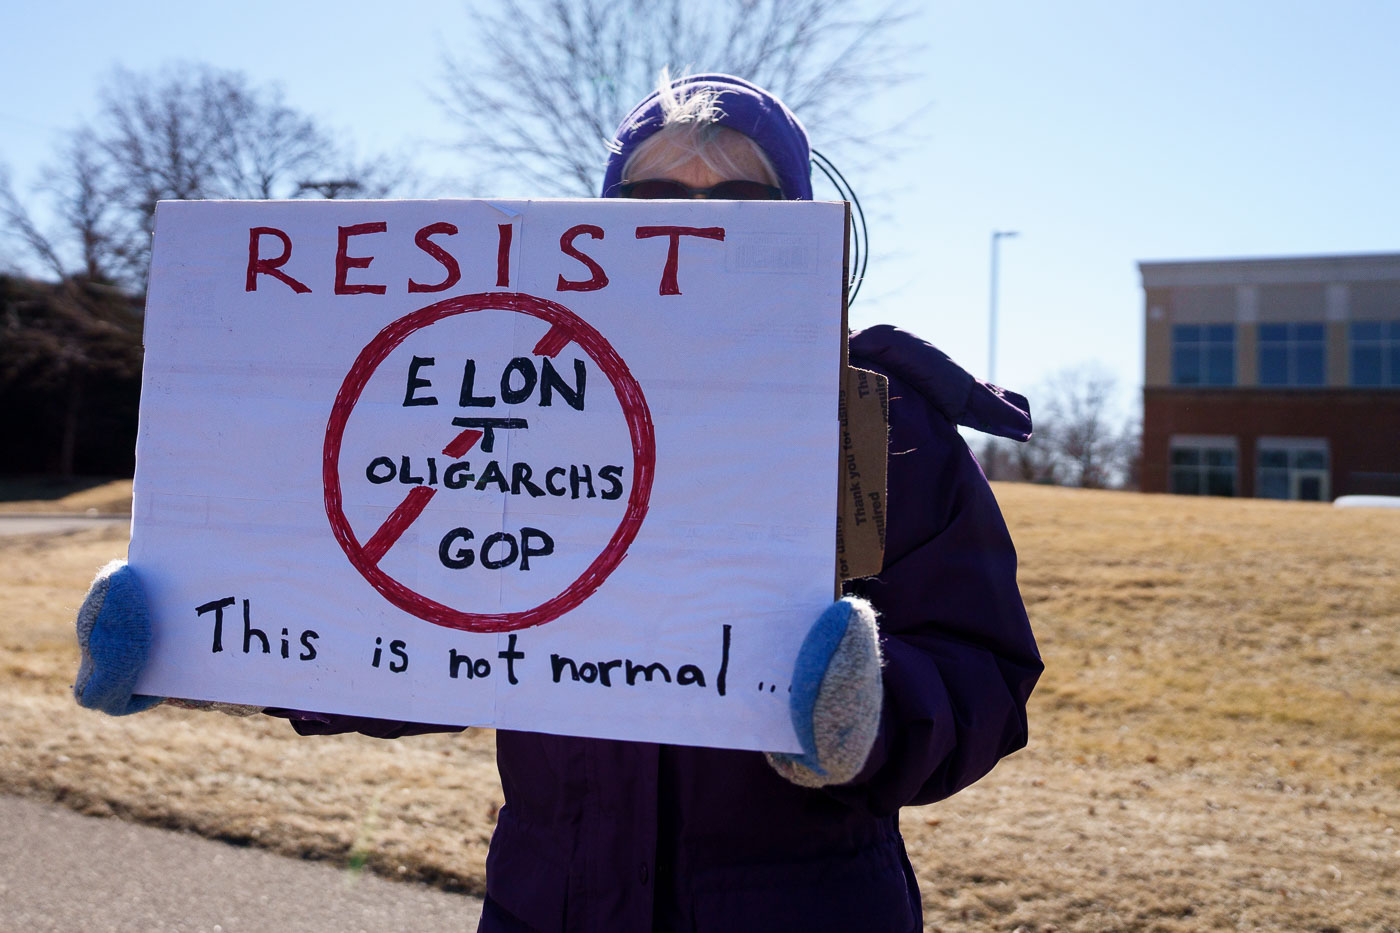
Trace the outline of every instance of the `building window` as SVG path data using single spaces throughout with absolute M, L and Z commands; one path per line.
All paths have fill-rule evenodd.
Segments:
M 1235 384 L 1235 326 L 1231 324 L 1219 325 L 1175 325 L 1172 330 L 1172 381 L 1174 385 L 1226 386 Z
M 1315 501 L 1326 501 L 1330 499 L 1330 477 L 1328 443 L 1324 438 L 1260 438 L 1258 445 L 1256 495 L 1263 498 Z
M 1325 326 L 1321 323 L 1297 323 L 1293 324 L 1259 324 L 1258 329 L 1259 369 L 1259 384 L 1263 386 L 1321 386 L 1326 384 L 1326 343 Z
M 1356 386 L 1400 386 L 1400 321 L 1354 321 L 1350 326 L 1350 355 L 1351 385 Z
M 1237 457 L 1234 438 L 1173 438 L 1170 447 L 1169 491 L 1175 494 L 1236 496 L 1236 467 Z

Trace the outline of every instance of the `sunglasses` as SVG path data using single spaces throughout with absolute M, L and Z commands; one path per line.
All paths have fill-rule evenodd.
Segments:
M 779 200 L 783 198 L 781 188 L 745 180 L 728 180 L 708 188 L 692 188 L 676 181 L 665 179 L 647 179 L 620 185 L 618 189 L 622 197 L 640 199 L 707 199 L 730 200 Z

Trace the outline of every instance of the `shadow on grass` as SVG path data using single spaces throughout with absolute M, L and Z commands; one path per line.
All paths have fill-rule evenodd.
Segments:
M 120 477 L 85 477 L 63 478 L 55 476 L 30 476 L 0 476 L 0 502 L 42 501 L 47 502 L 58 500 L 70 495 L 107 484 Z

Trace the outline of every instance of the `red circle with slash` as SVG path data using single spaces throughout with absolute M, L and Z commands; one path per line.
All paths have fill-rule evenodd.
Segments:
M 647 511 L 655 468 L 655 441 L 653 423 L 641 388 L 611 344 L 595 329 L 558 303 L 522 293 L 479 293 L 445 300 L 412 312 L 386 326 L 358 355 L 337 394 L 327 426 L 323 451 L 323 481 L 325 508 L 336 540 L 359 573 L 391 603 L 421 619 L 444 627 L 475 632 L 502 632 L 534 627 L 557 618 L 584 602 L 618 566 L 638 532 Z M 506 310 L 525 314 L 547 322 L 551 328 L 533 349 L 536 355 L 553 356 L 571 342 L 578 344 L 611 382 L 628 424 L 633 454 L 634 478 L 625 513 L 607 544 L 582 574 L 556 596 L 529 610 L 505 613 L 474 613 L 458 610 L 409 589 L 379 568 L 379 561 L 404 531 L 420 514 L 437 490 L 416 485 L 368 542 L 360 543 L 344 514 L 339 468 L 340 451 L 349 417 L 374 372 L 393 350 L 416 331 L 449 317 L 483 310 Z

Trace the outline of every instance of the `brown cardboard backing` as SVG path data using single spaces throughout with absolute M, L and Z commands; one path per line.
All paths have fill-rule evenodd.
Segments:
M 849 366 L 847 341 L 849 289 L 850 207 L 848 202 L 845 207 L 847 237 L 841 274 L 843 287 L 840 397 L 839 401 L 840 445 L 838 470 L 839 484 L 836 535 L 836 569 L 835 592 L 840 595 L 842 581 L 876 574 L 882 569 L 885 540 L 885 507 L 888 441 L 888 380 L 878 374 Z
M 882 569 L 885 541 L 885 508 L 889 419 L 888 379 L 876 373 L 847 366 L 841 392 L 841 484 L 837 520 L 837 581 L 875 575 Z

